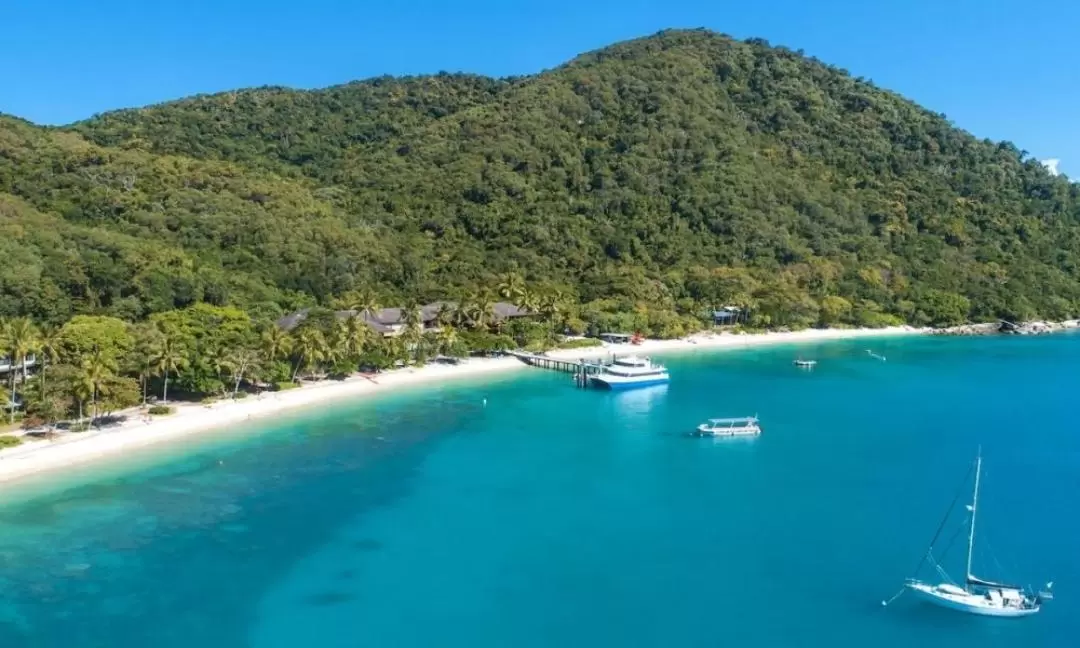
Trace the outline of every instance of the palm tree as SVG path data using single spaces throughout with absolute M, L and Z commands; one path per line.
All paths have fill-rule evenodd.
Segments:
M 372 328 L 366 323 L 359 314 L 348 319 L 344 322 L 344 344 L 348 358 L 358 358 L 369 346 L 372 340 L 374 332 Z
M 267 361 L 271 363 L 275 362 L 280 358 L 286 356 L 291 352 L 293 344 L 293 338 L 284 330 L 276 325 L 272 325 L 263 332 L 261 339 L 261 349 Z
M 353 355 L 352 350 L 353 344 L 349 337 L 349 325 L 348 320 L 336 320 L 333 327 L 328 336 L 324 337 L 326 344 L 324 351 L 323 362 L 328 365 L 337 368 L 339 364 L 350 359 Z
M 381 305 L 377 296 L 373 291 L 367 290 L 361 290 L 363 291 L 351 292 L 344 296 L 340 302 L 344 306 L 346 310 L 353 310 L 358 315 L 363 315 L 366 313 L 374 319 L 381 309 Z
M 550 291 L 539 298 L 539 311 L 549 322 L 554 325 L 562 315 L 565 296 L 560 291 Z
M 230 345 L 226 344 L 218 347 L 209 359 L 209 363 L 220 383 L 220 387 L 222 398 L 227 394 L 226 387 L 225 376 L 232 376 L 235 368 L 233 362 L 233 349 Z
M 46 396 L 46 373 L 48 365 L 57 363 L 59 360 L 60 344 L 60 328 L 53 326 L 45 326 L 40 329 L 38 340 L 38 349 L 41 371 L 41 397 L 43 401 Z
M 188 359 L 184 349 L 180 344 L 175 336 L 163 333 L 155 348 L 151 365 L 155 375 L 163 375 L 163 382 L 162 403 L 167 405 L 167 389 L 170 374 L 175 374 L 188 365 Z
M 297 362 L 292 375 L 292 380 L 294 383 L 301 368 L 314 367 L 327 357 L 327 344 L 323 333 L 315 328 L 307 327 L 302 329 L 296 338 L 295 349 L 298 353 Z
M 75 374 L 71 384 L 72 394 L 78 406 L 78 420 L 81 424 L 84 419 L 84 404 L 93 397 L 94 391 L 93 384 L 88 381 L 88 377 L 81 371 Z
M 456 326 L 461 327 L 471 327 L 471 322 L 470 313 L 472 309 L 471 295 L 465 297 L 452 307 L 450 322 Z
M 2 401 L 4 407 L 14 407 L 13 399 L 7 388 L 0 384 L 0 401 Z
M 11 360 L 10 381 L 10 390 L 12 397 L 12 403 L 14 403 L 15 388 L 15 362 L 18 361 L 22 369 L 22 376 L 21 381 L 25 383 L 27 375 L 26 362 L 27 356 L 34 352 L 38 345 L 38 333 L 36 328 L 28 318 L 18 318 L 7 323 L 5 336 L 7 343 L 8 354 Z M 13 404 L 9 411 L 9 423 L 13 423 L 15 410 Z
M 493 312 L 494 302 L 489 292 L 484 291 L 482 292 L 473 294 L 467 301 L 464 313 L 470 326 L 475 329 L 480 330 L 485 330 L 490 326 L 494 318 Z
M 450 355 L 450 353 L 458 341 L 458 336 L 456 331 L 452 326 L 446 325 L 440 328 L 436 335 L 436 339 L 439 352 L 444 355 Z
M 414 359 L 418 358 L 422 355 L 423 331 L 423 321 L 422 308 L 419 302 L 411 298 L 401 310 L 401 321 L 405 325 L 400 337 L 406 352 L 411 351 Z
M 435 323 L 440 327 L 450 326 L 458 322 L 457 315 L 457 307 L 449 303 L 443 303 L 440 306 L 435 316 Z
M 385 346 L 385 352 L 388 357 L 392 359 L 393 365 L 398 361 L 406 362 L 407 358 L 407 352 L 405 342 L 401 336 L 385 338 L 383 343 Z
M 329 333 L 325 338 L 326 342 L 325 356 L 323 361 L 331 365 L 336 365 L 338 361 L 347 358 L 349 354 L 349 344 L 347 338 L 347 324 L 345 320 L 335 319 L 334 323 Z
M 538 293 L 530 289 L 526 288 L 516 305 L 521 309 L 529 313 L 536 313 L 539 309 L 539 303 L 540 297 Z
M 83 384 L 89 390 L 92 403 L 91 426 L 98 414 L 97 407 L 98 398 L 102 384 L 114 376 L 117 369 L 115 361 L 104 355 L 98 350 L 83 359 L 81 364 L 78 382 Z
M 416 300 L 410 300 L 402 309 L 401 316 L 406 332 L 422 332 L 423 325 L 421 305 Z
M 162 334 L 158 328 L 148 324 L 136 326 L 136 343 L 131 359 L 139 376 L 142 395 L 142 405 L 146 405 L 148 398 L 148 388 L 150 379 L 154 374 L 154 362 L 158 352 L 158 348 L 161 344 Z
M 6 359 L 11 380 L 11 387 L 5 390 L 5 394 L 4 401 L 5 407 L 9 408 L 13 416 L 14 410 L 14 379 L 15 375 L 14 358 L 14 354 L 10 352 L 10 342 L 9 338 L 10 330 L 10 322 L 0 316 L 0 359 Z
M 518 273 L 510 272 L 501 277 L 500 282 L 497 286 L 497 291 L 499 296 L 516 305 L 520 305 L 522 299 L 526 293 L 526 286 L 522 277 Z

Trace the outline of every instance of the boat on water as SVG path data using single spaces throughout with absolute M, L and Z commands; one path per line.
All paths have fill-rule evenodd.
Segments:
M 815 360 L 796 359 L 793 363 L 796 367 L 807 369 L 811 369 L 815 367 L 817 363 Z
M 636 356 L 629 356 L 613 359 L 612 363 L 606 366 L 598 373 L 590 377 L 591 381 L 598 386 L 614 390 L 618 390 L 664 384 L 670 381 L 669 373 L 664 366 L 654 363 L 648 358 Z
M 972 574 L 972 558 L 976 540 L 975 528 L 981 472 L 981 453 L 977 456 L 974 466 L 974 491 L 972 503 L 966 507 L 970 514 L 967 520 L 968 532 L 966 574 L 962 584 L 955 583 L 933 555 L 934 544 L 941 535 L 951 514 L 951 507 L 919 566 L 929 563 L 945 581 L 937 584 L 912 578 L 905 581 L 905 588 L 923 600 L 945 608 L 978 615 L 1002 617 L 1020 617 L 1029 616 L 1039 612 L 1044 601 L 1052 598 L 1050 591 L 1053 583 L 1048 583 L 1045 591 L 1034 593 L 1027 587 L 982 579 Z
M 753 417 L 721 418 L 711 419 L 697 426 L 695 436 L 733 437 L 738 436 L 757 436 L 761 434 L 759 422 L 757 416 Z

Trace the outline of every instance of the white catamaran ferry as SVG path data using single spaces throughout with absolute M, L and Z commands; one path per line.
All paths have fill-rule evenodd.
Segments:
M 1044 600 L 1052 598 L 1050 591 L 1053 583 L 1048 583 L 1046 591 L 1034 593 L 1025 587 L 986 580 L 976 577 L 972 572 L 972 557 L 975 541 L 975 527 L 981 467 L 981 455 L 975 461 L 974 495 L 972 502 L 967 508 L 970 513 L 965 580 L 960 584 L 955 584 L 933 555 L 933 545 L 937 537 L 932 542 L 921 564 L 930 563 L 945 581 L 937 584 L 909 578 L 905 584 L 906 589 L 926 601 L 946 608 L 978 615 L 1004 617 L 1020 617 L 1032 615 L 1039 611 Z M 948 513 L 939 528 L 939 537 L 948 517 Z
M 621 358 L 616 358 L 598 374 L 591 376 L 591 380 L 599 386 L 614 390 L 665 384 L 671 380 L 667 370 L 664 366 L 653 363 L 650 359 L 636 356 L 628 356 Z

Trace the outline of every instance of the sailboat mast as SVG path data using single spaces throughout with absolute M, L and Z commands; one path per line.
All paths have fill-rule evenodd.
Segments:
M 971 516 L 967 557 L 966 578 L 970 580 L 972 573 L 972 560 L 978 497 L 981 468 L 981 448 L 977 456 L 975 476 L 973 500 L 971 506 Z M 965 589 L 968 584 L 965 581 Z

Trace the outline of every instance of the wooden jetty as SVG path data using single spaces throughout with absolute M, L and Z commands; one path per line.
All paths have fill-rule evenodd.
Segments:
M 545 369 L 553 370 L 573 374 L 575 385 L 582 388 L 588 387 L 589 377 L 601 373 L 605 367 L 611 364 L 611 362 L 596 361 L 592 362 L 582 359 L 576 361 L 554 358 L 544 355 L 513 351 L 509 353 L 523 362 L 529 365 Z

